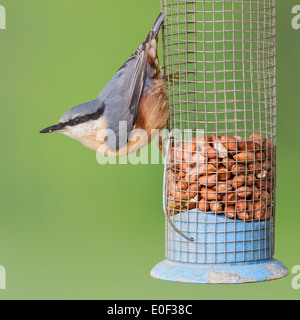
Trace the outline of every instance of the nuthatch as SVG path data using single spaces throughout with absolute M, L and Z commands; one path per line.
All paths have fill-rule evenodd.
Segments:
M 166 17 L 165 13 L 161 12 L 144 42 L 118 71 L 95 100 L 78 105 L 67 111 L 56 125 L 44 129 L 40 133 L 60 132 L 79 141 L 87 147 L 110 156 L 119 156 L 138 151 L 149 143 L 153 137 L 152 130 L 158 131 L 165 128 L 168 117 L 166 85 L 160 68 L 157 53 L 158 35 Z M 141 129 L 147 134 L 141 135 Z

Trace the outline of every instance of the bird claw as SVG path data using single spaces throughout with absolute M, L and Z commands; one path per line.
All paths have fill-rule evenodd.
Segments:
M 172 83 L 176 80 L 179 80 L 179 77 L 177 76 L 179 73 L 179 71 L 175 71 L 177 72 L 171 74 L 167 76 L 166 77 L 166 81 Z

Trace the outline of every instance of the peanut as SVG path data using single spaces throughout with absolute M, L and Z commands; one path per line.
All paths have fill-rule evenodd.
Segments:
M 226 205 L 227 204 L 231 206 L 232 205 L 234 205 L 237 200 L 237 196 L 235 192 L 228 192 L 228 193 L 223 195 L 221 199 L 222 203 Z
M 196 152 L 192 154 L 190 161 L 193 165 L 193 163 L 197 164 L 201 164 L 205 163 L 206 159 L 203 153 L 201 152 Z
M 262 137 L 258 134 L 254 134 L 250 136 L 249 139 L 249 140 L 253 140 L 260 145 L 262 144 Z
M 199 184 L 191 184 L 189 188 L 190 191 L 194 192 L 199 190 L 198 185 Z
M 244 137 L 239 136 L 234 136 L 234 137 L 238 142 L 246 140 L 243 138 Z
M 187 203 L 187 208 L 188 210 L 192 210 L 196 208 L 198 204 L 198 201 L 199 197 L 197 194 L 197 196 Z
M 203 153 L 205 157 L 209 158 L 207 159 L 216 158 L 217 156 L 217 151 L 216 149 L 209 146 L 204 146 L 202 150 Z
M 255 157 L 255 154 L 252 152 L 241 152 L 233 156 L 234 160 L 238 161 L 239 162 L 245 163 L 254 161 Z
M 252 189 L 248 187 L 244 186 L 243 186 L 237 189 L 237 195 L 241 198 L 246 198 L 252 195 Z
M 215 213 L 218 214 L 222 213 L 224 212 L 222 204 L 219 204 L 221 203 L 215 201 L 211 201 L 210 206 L 210 210 Z
M 216 185 L 217 183 L 217 176 L 216 174 L 212 174 L 214 175 L 202 176 L 199 178 L 199 183 L 204 186 L 206 186 L 210 188 Z
M 218 192 L 216 193 L 224 193 L 232 191 L 233 188 L 232 187 L 230 183 L 218 183 L 217 185 L 212 188 Z
M 169 181 L 168 192 L 170 195 L 171 196 L 173 197 L 175 193 L 176 189 L 175 181 L 171 181 L 173 180 Z
M 260 219 L 264 218 L 265 214 L 266 203 L 263 201 L 253 201 L 255 202 L 249 201 L 247 204 L 247 209 L 250 211 L 252 211 L 253 218 L 256 219 Z
M 185 150 L 191 153 L 196 151 L 197 150 L 197 146 L 195 142 L 191 141 L 187 141 L 189 142 L 183 142 L 182 145 L 183 150 Z
M 233 157 L 238 153 L 236 152 L 230 151 L 232 152 L 228 152 L 228 156 L 230 159 L 231 157 L 235 164 L 237 162 L 233 160 Z
M 221 200 L 221 195 L 219 194 L 214 190 L 209 188 L 203 187 L 200 190 L 201 196 L 203 199 L 210 200 Z
M 235 176 L 233 179 L 232 183 L 232 187 L 235 189 L 237 189 L 242 186 L 245 185 L 246 177 L 245 175 L 237 175 L 239 176 Z
M 183 192 L 178 191 L 176 192 L 175 193 L 175 198 L 177 201 L 184 200 L 188 200 L 195 197 L 197 194 L 198 193 L 193 191 Z
M 272 164 L 270 160 L 265 160 L 263 161 L 262 162 L 262 168 L 267 170 L 272 168 Z M 273 166 L 275 165 L 274 163 Z
M 192 182 L 196 182 L 198 179 L 200 175 L 200 171 L 198 167 L 196 167 L 189 171 L 185 178 L 185 181 Z
M 255 157 L 256 161 L 261 161 L 267 158 L 266 157 L 266 156 L 264 152 L 262 151 L 259 151 L 255 152 Z
M 264 138 L 263 140 L 262 138 L 262 143 L 261 143 L 263 148 L 267 148 L 271 149 L 272 147 L 272 142 L 266 138 Z
M 255 163 L 251 163 L 248 165 L 248 169 L 250 174 L 254 174 L 256 175 L 260 173 L 262 169 L 263 168 L 261 163 L 259 162 L 253 162 Z
M 238 163 L 239 164 L 234 164 L 231 169 L 231 173 L 234 175 L 238 175 L 242 174 L 246 175 L 247 173 L 247 168 L 244 164 Z
M 238 202 L 237 200 L 236 207 L 237 212 L 244 212 L 246 209 L 247 205 L 245 201 L 243 200 L 239 200 Z
M 178 180 L 183 179 L 186 175 L 186 173 L 182 171 L 175 174 L 175 179 Z
M 252 187 L 254 186 L 256 178 L 255 179 L 255 175 L 251 174 L 248 174 L 246 179 L 247 181 L 247 186 Z
M 187 182 L 180 180 L 182 181 L 177 182 L 176 187 L 178 190 L 187 190 L 189 185 L 188 184 Z
M 182 159 L 187 162 L 191 162 L 191 158 L 193 153 L 197 150 L 197 147 L 195 142 L 189 141 L 190 142 L 185 142 L 179 143 L 178 148 L 176 149 L 180 149 L 177 151 L 181 152 L 182 156 Z
M 267 185 L 267 183 L 265 179 L 264 180 L 260 179 L 259 180 L 257 179 L 255 183 L 256 187 L 260 189 L 266 189 Z
M 196 142 L 196 143 L 202 151 L 205 146 L 209 146 L 210 145 L 208 144 L 212 142 L 212 137 L 196 137 L 192 139 L 192 142 Z
M 176 191 L 174 196 L 175 200 L 179 201 L 184 200 L 188 200 L 189 196 L 188 197 L 188 192 L 186 192 Z
M 187 192 L 179 192 L 181 195 L 181 199 L 184 200 L 188 200 L 196 197 L 199 191 L 198 188 L 198 184 L 191 184 L 188 189 Z M 176 193 L 175 195 L 175 199 L 177 199 L 176 197 Z
M 184 173 L 188 172 L 189 168 L 189 166 L 186 162 L 182 162 L 178 164 L 175 164 L 174 162 L 175 167 L 171 168 L 176 172 L 176 171 L 180 172 L 184 172 Z
M 199 202 L 199 209 L 203 212 L 205 212 L 209 210 L 210 208 L 210 203 L 204 199 L 201 199 Z
M 193 154 L 187 151 L 183 151 L 182 156 L 183 160 L 189 164 L 192 163 L 192 158 Z
M 263 150 L 269 159 L 270 158 L 273 156 L 275 156 L 276 152 L 276 147 L 274 146 L 273 148 L 272 143 L 271 141 L 267 139 L 263 139 L 262 142 L 262 146 Z
M 176 148 L 173 147 L 170 151 L 171 157 L 170 157 L 172 161 L 176 161 L 174 162 L 179 163 L 182 161 L 182 153 Z
M 247 211 L 243 212 L 238 212 L 237 215 L 238 219 L 246 221 L 248 221 L 252 220 L 252 217 L 250 212 L 246 212 Z
M 258 175 L 257 173 L 257 178 L 262 179 L 263 179 L 267 177 L 267 173 L 269 173 L 265 170 L 262 170 Z
M 174 180 L 175 178 L 175 176 L 174 172 L 170 169 L 168 169 L 168 179 L 170 180 Z
M 257 188 L 262 189 L 270 189 L 272 190 L 274 186 L 274 181 L 272 179 L 266 178 L 268 179 L 260 179 L 256 180 L 255 184 Z
M 188 210 L 192 210 L 196 208 L 197 206 L 197 202 L 193 201 L 192 201 L 187 204 L 187 208 Z
M 169 170 L 175 171 L 173 170 L 178 170 L 178 165 L 173 161 L 172 160 L 169 164 Z
M 214 165 L 210 164 L 205 164 L 201 166 L 200 165 L 199 171 L 201 175 L 211 174 L 216 172 L 216 167 Z
M 233 160 L 229 158 L 223 158 L 222 161 L 222 165 L 229 170 L 231 170 L 233 165 L 236 164 L 236 161 Z
M 219 159 L 213 158 L 211 159 L 209 159 L 209 163 L 213 165 L 217 168 L 221 165 L 221 161 L 220 163 Z
M 272 202 L 271 196 L 270 193 L 265 190 L 262 190 L 261 193 L 261 199 L 265 201 L 268 207 L 271 206 Z
M 251 213 L 246 211 L 247 207 L 247 205 L 245 201 L 241 200 L 242 201 L 238 201 L 236 205 L 237 217 L 242 220 L 251 220 L 252 216 Z
M 236 138 L 229 136 L 222 136 L 220 140 L 225 148 L 230 151 L 237 151 L 238 147 L 238 140 Z
M 245 151 L 245 150 L 249 151 L 253 151 L 257 150 L 261 148 L 259 144 L 259 143 L 252 141 L 240 141 L 238 144 L 239 149 Z
M 252 188 L 253 188 L 253 199 L 256 200 L 260 198 L 261 194 L 261 190 L 259 189 L 254 185 Z
M 224 146 L 220 140 L 220 136 L 216 137 L 216 139 L 213 144 L 215 149 L 217 150 L 218 154 L 219 157 L 222 158 L 226 158 L 228 155 L 228 151 L 225 146 Z
M 235 207 L 233 206 L 228 205 L 228 207 L 226 204 L 225 209 L 225 214 L 228 218 L 233 219 L 235 218 L 236 212 Z
M 218 177 L 218 179 L 222 181 L 228 180 L 231 176 L 231 172 L 226 169 L 226 168 L 222 166 L 218 168 L 218 173 L 217 171 Z

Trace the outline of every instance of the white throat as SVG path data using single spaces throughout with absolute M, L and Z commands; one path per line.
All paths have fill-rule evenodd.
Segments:
M 69 126 L 65 128 L 62 132 L 60 132 L 69 137 L 77 140 L 87 147 L 96 151 L 97 151 L 99 147 L 103 142 L 104 141 L 99 141 L 99 134 L 98 136 L 99 131 L 104 130 L 106 129 L 106 125 L 104 120 L 102 116 L 100 119 L 95 120 L 91 120 L 87 122 L 73 126 Z
M 77 140 L 81 140 L 81 139 L 91 135 L 98 127 L 98 120 L 90 120 L 90 121 L 80 124 L 74 126 L 70 126 L 66 127 L 66 130 L 62 131 L 62 133 L 72 138 Z

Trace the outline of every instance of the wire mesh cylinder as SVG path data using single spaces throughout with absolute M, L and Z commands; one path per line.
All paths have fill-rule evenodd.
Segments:
M 274 249 L 276 158 L 276 80 L 275 57 L 275 0 L 162 0 L 163 9 L 167 15 L 164 31 L 164 61 L 169 97 L 170 116 L 168 125 L 171 131 L 178 130 L 186 133 L 173 136 L 167 174 L 167 212 L 175 226 L 194 241 L 190 242 L 175 232 L 168 222 L 166 229 L 166 255 L 168 260 L 189 263 L 215 263 L 242 262 L 264 260 L 273 257 Z

